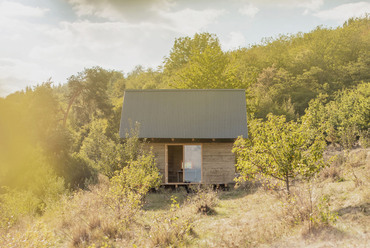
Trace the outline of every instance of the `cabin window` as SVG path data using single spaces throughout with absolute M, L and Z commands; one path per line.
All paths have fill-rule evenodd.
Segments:
M 201 165 L 202 161 L 201 146 L 199 145 L 184 145 L 184 162 L 183 166 L 184 172 L 184 182 L 201 182 Z

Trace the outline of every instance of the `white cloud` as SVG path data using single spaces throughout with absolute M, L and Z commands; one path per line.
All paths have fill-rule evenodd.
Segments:
M 0 0 L 0 90 L 3 95 L 23 88 L 28 84 L 36 84 L 44 81 L 51 77 L 58 83 L 66 83 L 66 78 L 88 67 L 99 65 L 103 68 L 121 70 L 127 73 L 139 64 L 152 67 L 158 66 L 169 52 L 173 44 L 174 39 L 184 35 L 191 36 L 197 32 L 216 32 L 220 39 L 223 49 L 229 50 L 245 46 L 250 37 L 261 35 L 259 31 L 265 28 L 258 23 L 245 23 L 245 18 L 241 14 L 251 17 L 264 14 L 262 10 L 267 9 L 266 13 L 272 13 L 267 18 L 279 21 L 278 15 L 279 9 L 274 13 L 269 11 L 273 8 L 283 8 L 286 13 L 293 13 L 300 12 L 311 13 L 324 20 L 344 20 L 359 13 L 370 12 L 368 3 L 362 2 L 343 5 L 329 10 L 320 11 L 323 5 L 323 0 L 237 0 L 231 3 L 220 0 L 210 3 L 206 1 L 156 0 L 65 0 L 70 4 L 61 4 L 65 9 L 53 8 L 60 5 L 48 4 L 48 9 L 41 5 L 37 7 L 26 6 L 27 0 Z M 32 1 L 32 3 L 42 4 L 49 1 Z M 310 15 L 305 18 L 314 21 L 314 17 Z M 267 30 L 263 35 L 268 36 Z M 237 5 L 242 7 L 236 10 Z
M 73 22 L 65 21 L 56 26 L 43 25 L 15 20 L 11 26 L 6 25 L 2 26 L 6 32 L 0 35 L 0 45 L 4 44 L 0 49 L 0 53 L 3 54 L 0 64 L 0 87 L 5 94 L 22 89 L 28 83 L 36 84 L 46 80 L 51 76 L 56 83 L 65 82 L 67 77 L 81 71 L 85 68 L 98 65 L 108 69 L 122 70 L 129 73 L 136 65 L 140 64 L 146 67 L 157 67 L 162 59 L 168 52 L 176 37 L 193 34 L 200 31 L 217 18 L 222 12 L 215 10 L 198 11 L 189 9 L 185 9 L 174 13 L 166 13 L 162 16 L 173 21 L 158 24 L 146 23 L 107 22 L 92 22 L 88 20 L 80 20 Z
M 28 82 L 30 86 L 36 84 L 29 81 L 25 81 L 25 79 L 22 79 L 14 77 L 8 77 L 0 76 L 0 97 L 4 97 L 11 93 L 25 88 L 25 82 Z
M 168 11 L 172 5 L 171 1 L 167 0 L 138 0 L 134 1 L 126 0 L 103 0 L 105 1 L 97 0 L 67 0 L 73 7 L 77 15 L 81 17 L 94 16 L 102 18 L 113 21 L 141 22 L 155 21 L 160 18 L 159 12 Z
M 97 0 L 69 0 L 69 2 L 73 7 L 79 17 L 96 17 L 103 18 L 112 22 L 119 22 L 135 24 L 148 24 L 157 25 L 166 30 L 168 29 L 181 34 L 191 35 L 196 32 L 200 31 L 208 25 L 215 22 L 217 18 L 226 12 L 223 10 L 211 9 L 207 8 L 201 10 L 197 10 L 189 8 L 183 8 L 179 10 L 173 10 L 172 7 L 176 5 L 170 0 L 139 0 L 135 1 L 123 0 L 107 0 L 103 1 Z
M 337 23 L 342 23 L 348 19 L 352 17 L 358 17 L 362 16 L 366 13 L 370 13 L 370 3 L 368 2 L 359 2 L 355 3 L 351 3 L 340 5 L 334 8 L 327 10 L 326 10 L 319 11 L 313 15 L 323 20 L 333 20 L 339 22 Z
M 37 46 L 33 47 L 28 56 L 34 61 L 45 66 L 57 81 L 64 81 L 66 77 L 84 69 L 84 68 L 98 65 L 105 68 L 128 71 L 138 64 L 142 64 L 146 66 L 152 66 L 156 65 L 157 59 L 162 57 L 164 52 L 161 48 L 161 37 L 154 35 L 162 32 L 156 26 L 149 24 L 134 25 L 125 23 L 115 22 L 94 23 L 86 21 L 68 22 L 63 22 L 57 27 L 45 31 L 44 35 L 54 41 L 44 46 Z
M 236 49 L 240 47 L 242 47 L 246 45 L 246 41 L 245 37 L 242 33 L 237 31 L 232 31 L 234 32 L 230 32 L 225 40 L 221 39 L 221 43 L 224 50 L 229 50 Z
M 0 4 L 0 54 L 0 86 L 2 95 L 7 94 L 13 91 L 22 89 L 27 85 L 35 84 L 41 82 L 38 80 L 47 80 L 51 75 L 45 67 L 29 59 L 29 50 L 36 44 L 41 46 L 46 44 L 49 40 L 43 35 L 46 25 L 42 24 L 38 24 L 34 21 L 30 21 L 30 18 L 38 18 L 37 21 L 41 21 L 48 9 L 44 8 L 27 6 L 16 2 L 2 1 Z
M 205 31 L 208 25 L 215 22 L 219 16 L 223 15 L 225 11 L 212 9 L 196 10 L 187 8 L 174 11 L 165 9 L 155 10 L 156 16 L 151 17 L 153 21 L 127 21 L 121 20 L 113 21 L 109 19 L 96 21 L 91 18 L 82 18 L 74 21 L 70 20 L 61 21 L 58 25 L 49 24 L 47 17 L 42 17 L 41 22 L 30 22 L 22 16 L 14 14 L 8 17 L 0 16 L 0 87 L 2 95 L 18 90 L 23 89 L 26 85 L 39 83 L 46 80 L 50 77 L 57 83 L 66 83 L 66 78 L 88 67 L 99 65 L 104 68 L 120 70 L 128 72 L 140 64 L 146 67 L 154 67 L 158 66 L 173 44 L 175 38 L 186 35 L 192 35 L 196 32 Z M 42 16 L 41 12 L 36 12 L 32 14 L 28 12 L 28 16 Z M 38 10 L 42 8 L 29 9 Z
M 217 18 L 225 14 L 225 11 L 221 10 L 211 9 L 199 10 L 195 10 L 187 8 L 176 12 L 168 12 L 162 13 L 163 17 L 169 21 L 164 22 L 160 25 L 165 29 L 169 29 L 182 35 L 192 35 L 197 32 L 203 31 L 209 24 L 216 22 Z
M 240 14 L 245 15 L 252 18 L 259 12 L 259 8 L 258 8 L 251 3 L 246 3 L 248 4 L 244 4 L 244 6 L 243 6 L 239 9 L 239 13 L 242 13 Z
M 282 0 L 278 1 L 267 0 L 263 1 L 270 4 L 275 4 L 278 6 L 283 8 L 294 9 L 298 8 L 299 9 L 304 9 L 303 15 L 305 15 L 313 11 L 316 11 L 320 9 L 324 4 L 324 0 Z
M 0 89 L 2 89 L 2 92 L 0 92 L 0 96 L 2 95 L 4 96 L 9 93 L 14 91 L 23 89 L 26 85 L 34 85 L 42 82 L 38 81 L 41 77 L 45 82 L 50 76 L 47 71 L 43 66 L 36 63 L 29 62 L 19 59 L 2 58 L 0 61 Z
M 312 11 L 316 11 L 320 9 L 324 4 L 324 0 L 268 0 L 237 0 L 239 1 L 244 3 L 244 4 L 238 11 L 242 14 L 249 16 L 253 18 L 259 11 L 260 9 L 255 6 L 256 5 L 263 9 L 265 7 L 276 7 L 286 9 L 304 9 L 303 14 L 305 15 L 312 12 Z
M 311 0 L 307 1 L 297 1 L 295 4 L 299 7 L 305 8 L 307 10 L 316 10 L 320 9 L 324 2 L 323 0 Z
M 44 14 L 49 10 L 45 8 L 33 7 L 24 5 L 20 3 L 8 1 L 3 1 L 1 2 L 0 3 L 0 16 L 5 17 L 40 17 L 44 15 Z

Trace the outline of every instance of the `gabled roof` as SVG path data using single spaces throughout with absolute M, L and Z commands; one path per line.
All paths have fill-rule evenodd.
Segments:
M 136 122 L 140 122 L 139 138 L 170 138 L 225 139 L 236 138 L 241 135 L 246 138 L 247 134 L 246 103 L 245 91 L 229 89 L 221 90 L 205 90 L 125 90 L 120 127 L 120 137 L 124 138 L 125 135 Z

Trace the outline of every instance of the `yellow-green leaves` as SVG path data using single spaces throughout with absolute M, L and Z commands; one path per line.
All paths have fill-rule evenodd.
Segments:
M 150 152 L 147 154 L 141 155 L 135 160 L 130 161 L 127 166 L 116 172 L 115 176 L 111 177 L 109 191 L 105 197 L 108 205 L 115 211 L 116 211 L 121 221 L 125 222 L 129 220 L 131 215 L 141 207 L 142 200 L 151 188 L 157 188 L 160 184 L 160 174 L 155 162 L 154 155 Z
M 289 191 L 290 181 L 299 178 L 310 178 L 322 168 L 325 164 L 322 157 L 326 145 L 322 136 L 318 132 L 314 138 L 305 130 L 304 126 L 292 121 L 287 123 L 284 116 L 276 116 L 269 114 L 265 122 L 259 119 L 253 119 L 249 121 L 250 140 L 240 138 L 235 142 L 233 151 L 237 156 L 237 162 L 236 166 L 241 174 L 240 180 L 252 179 L 259 175 L 265 177 L 271 177 L 285 182 L 288 193 Z
M 222 51 L 221 46 L 218 39 L 215 35 L 207 33 L 202 33 L 200 34 L 195 34 L 193 38 L 187 37 L 177 39 L 168 58 L 166 58 L 164 68 L 164 74 L 168 77 L 167 79 L 170 86 L 176 88 L 184 89 L 235 88 L 240 88 L 241 86 L 240 80 L 236 76 L 236 72 L 232 67 L 230 63 L 230 59 L 228 55 Z
M 370 118 L 370 82 L 359 84 L 355 89 L 348 89 L 338 92 L 332 101 L 327 101 L 327 96 L 321 95 L 316 99 L 311 101 L 306 113 L 302 118 L 302 122 L 311 132 L 319 129 L 326 133 L 326 140 L 332 143 L 338 143 L 343 147 L 347 149 L 351 148 L 355 143 L 358 135 L 364 140 L 362 143 L 366 142 L 369 128 Z

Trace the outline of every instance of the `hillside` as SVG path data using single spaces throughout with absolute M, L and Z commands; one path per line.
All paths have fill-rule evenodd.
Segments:
M 223 51 L 216 34 L 202 33 L 176 39 L 173 47 L 159 69 L 148 69 L 138 66 L 134 71 L 127 73 L 95 67 L 89 68 L 69 77 L 66 85 L 55 85 L 50 81 L 9 95 L 0 101 L 0 247 L 136 247 L 184 247 L 313 246 L 365 246 L 368 238 L 370 113 L 370 52 L 369 15 L 362 18 L 350 19 L 337 28 L 318 27 L 310 32 L 265 39 L 259 44 L 227 52 Z M 123 140 L 118 135 L 124 89 L 159 89 L 163 88 L 190 89 L 245 89 L 248 121 L 248 139 L 239 138 L 234 144 L 238 179 L 244 179 L 240 188 L 229 191 L 194 190 L 192 194 L 159 189 L 161 179 L 153 152 L 144 149 L 143 141 L 137 138 L 140 127 L 133 127 L 131 138 Z
M 216 191 L 205 189 L 188 194 L 185 190 L 173 191 L 166 188 L 147 195 L 143 209 L 137 211 L 122 230 L 100 197 L 104 190 L 104 180 L 85 192 L 76 192 L 73 196 L 62 199 L 61 203 L 46 211 L 43 216 L 24 219 L 5 234 L 3 232 L 0 245 L 4 247 L 70 247 L 220 247 L 367 247 L 369 238 L 369 197 L 370 149 L 359 148 L 350 151 L 347 158 L 344 151 L 332 150 L 328 153 L 338 155 L 337 160 L 328 168 L 320 173 L 312 183 L 297 183 L 294 187 L 294 201 L 288 202 L 280 188 L 271 189 L 258 183 L 247 183 L 229 191 Z M 309 219 L 305 214 L 310 214 L 310 198 L 313 204 L 312 217 L 319 218 L 310 228 Z M 209 207 L 204 211 L 198 211 L 205 205 Z M 322 220 L 332 215 L 334 219 Z M 310 197 L 309 188 L 312 193 Z

